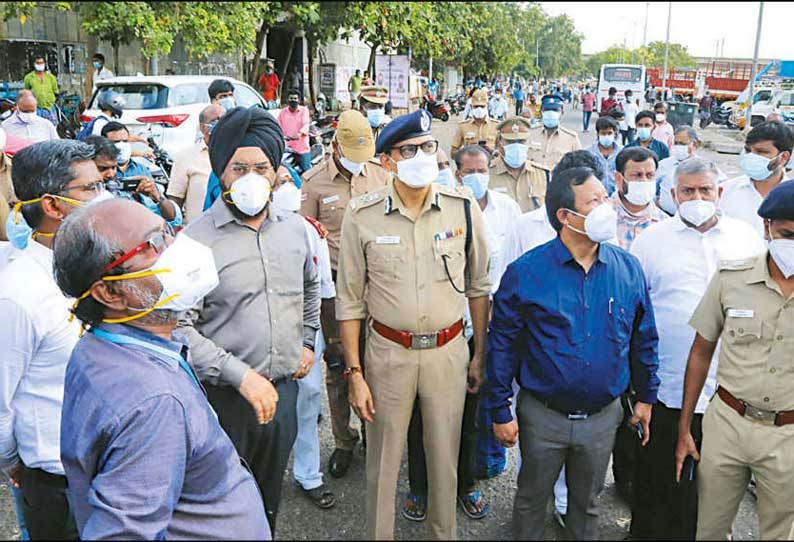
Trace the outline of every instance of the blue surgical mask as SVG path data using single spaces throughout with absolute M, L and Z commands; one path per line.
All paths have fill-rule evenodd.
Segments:
M 450 168 L 447 168 L 439 171 L 439 175 L 435 182 L 438 184 L 448 188 L 455 188 L 456 182 L 454 176 Z
M 101 63 L 97 62 L 93 62 L 93 67 L 97 70 L 99 70 L 101 66 Z
M 234 97 L 228 96 L 220 99 L 219 104 L 227 111 L 236 108 L 236 103 Z
M 487 191 L 489 183 L 489 174 L 473 173 L 462 177 L 462 184 L 471 190 L 475 199 L 479 200 L 483 198 Z
M 560 114 L 558 111 L 547 110 L 542 112 L 542 120 L 544 127 L 549 128 L 549 129 L 558 127 L 559 124 Z
M 645 127 L 638 127 L 637 130 L 637 135 L 640 140 L 645 141 L 651 138 L 652 130 L 651 128 Z
M 613 144 L 615 140 L 615 136 L 610 134 L 611 135 L 600 135 L 598 136 L 599 144 L 603 147 L 607 148 L 608 147 L 612 147 Z
M 9 215 L 5 225 L 6 236 L 11 244 L 16 248 L 22 250 L 26 248 L 33 233 L 33 229 L 29 226 L 21 212 L 18 214 L 12 211 Z M 15 214 L 18 218 L 18 223 L 15 219 Z
M 513 143 L 504 146 L 504 161 L 509 167 L 518 168 L 524 165 L 527 159 L 528 145 L 517 143 Z
M 367 118 L 369 123 L 371 127 L 375 128 L 380 126 L 383 120 L 385 113 L 383 108 L 379 108 L 377 109 L 371 109 L 367 110 Z
M 753 180 L 759 181 L 763 181 L 769 178 L 773 172 L 773 171 L 769 169 L 769 165 L 772 160 L 756 154 L 750 153 L 743 153 L 740 157 L 740 165 L 744 173 Z

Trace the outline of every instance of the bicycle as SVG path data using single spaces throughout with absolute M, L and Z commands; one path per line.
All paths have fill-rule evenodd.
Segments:
M 84 107 L 83 103 L 80 96 L 76 94 L 68 95 L 58 94 L 54 105 L 56 121 L 56 128 L 59 135 L 62 139 L 75 139 L 76 135 L 81 130 L 81 124 L 79 116 Z

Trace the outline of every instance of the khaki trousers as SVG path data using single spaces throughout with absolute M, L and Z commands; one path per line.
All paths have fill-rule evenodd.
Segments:
M 367 539 L 393 539 L 396 486 L 408 429 L 415 400 L 419 400 L 423 421 L 423 438 L 429 486 L 427 522 L 431 537 L 437 539 L 456 539 L 457 464 L 469 358 L 467 343 L 462 333 L 443 347 L 423 350 L 408 350 L 386 339 L 370 328 L 367 337 L 365 364 L 366 378 L 373 397 L 375 413 L 372 423 L 367 424 L 366 474 L 367 478 Z
M 741 416 L 715 395 L 707 409 L 702 423 L 703 441 L 698 469 L 698 493 L 699 499 L 697 540 L 728 540 L 734 519 L 752 473 L 756 478 L 757 504 L 761 540 L 794 539 L 794 424 L 779 427 L 769 424 L 762 424 Z

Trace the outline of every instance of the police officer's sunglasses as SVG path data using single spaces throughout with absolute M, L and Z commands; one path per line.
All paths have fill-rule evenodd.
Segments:
M 422 151 L 427 154 L 435 154 L 438 148 L 438 140 L 431 140 L 420 144 L 408 144 L 394 147 L 390 150 L 398 150 L 402 158 L 407 159 L 413 158 L 417 154 L 417 149 L 421 148 Z

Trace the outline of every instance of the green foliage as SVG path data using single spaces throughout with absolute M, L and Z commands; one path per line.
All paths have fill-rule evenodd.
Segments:
M 650 43 L 646 46 L 631 50 L 625 49 L 618 45 L 614 45 L 604 51 L 599 52 L 589 57 L 585 63 L 587 75 L 598 75 L 601 64 L 622 63 L 629 63 L 633 57 L 634 63 L 643 64 L 649 68 L 663 68 L 664 60 L 665 42 L 656 41 Z M 679 68 L 696 67 L 697 62 L 688 52 L 686 46 L 676 43 L 670 43 L 668 57 L 668 70 Z
M 5 2 L 0 2 L 0 22 L 4 22 L 9 20 L 18 18 L 23 25 L 27 18 L 31 16 L 40 5 L 47 5 L 61 11 L 65 11 L 71 9 L 71 2 Z
M 559 15 L 548 20 L 541 33 L 542 38 L 539 43 L 540 53 L 540 68 L 543 76 L 554 78 L 573 73 L 579 69 L 581 58 L 581 44 L 584 36 L 577 32 L 572 19 L 565 15 Z

